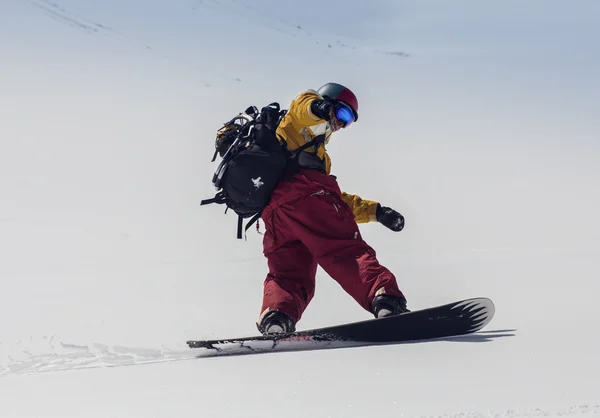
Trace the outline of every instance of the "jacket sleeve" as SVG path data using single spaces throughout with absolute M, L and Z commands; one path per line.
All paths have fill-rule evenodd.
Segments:
M 342 193 L 342 198 L 351 208 L 353 212 L 357 223 L 377 222 L 376 214 L 378 202 L 363 199 L 356 195 Z
M 309 90 L 299 94 L 292 102 L 288 111 L 290 114 L 293 125 L 299 131 L 306 127 L 317 125 L 324 123 L 325 121 L 314 114 L 311 109 L 312 102 L 316 99 L 322 99 L 316 92 Z

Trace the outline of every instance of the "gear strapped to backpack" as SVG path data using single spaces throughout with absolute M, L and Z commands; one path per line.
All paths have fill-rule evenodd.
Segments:
M 323 141 L 323 138 L 316 138 L 291 152 L 287 150 L 285 141 L 279 142 L 276 133 L 277 126 L 286 113 L 277 103 L 272 103 L 259 111 L 253 105 L 229 121 L 218 131 L 215 143 L 215 153 L 212 160 L 214 162 L 218 153 L 222 158 L 211 180 L 218 192 L 213 198 L 201 201 L 201 205 L 213 203 L 224 204 L 238 215 L 237 238 L 242 239 L 243 219 L 251 218 L 245 227 L 245 231 L 260 218 L 263 208 L 269 203 L 272 192 L 286 173 L 292 173 L 298 166 L 297 162 L 302 151 Z

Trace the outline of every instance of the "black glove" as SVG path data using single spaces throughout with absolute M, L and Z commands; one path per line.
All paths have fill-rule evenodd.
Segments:
M 321 119 L 328 121 L 330 120 L 330 114 L 331 108 L 335 106 L 335 102 L 331 100 L 326 98 L 327 99 L 316 99 L 312 101 L 311 106 L 311 112 L 316 116 Z
M 404 217 L 398 212 L 388 207 L 382 206 L 378 204 L 376 215 L 377 221 L 393 231 L 397 232 L 402 230 L 404 226 Z

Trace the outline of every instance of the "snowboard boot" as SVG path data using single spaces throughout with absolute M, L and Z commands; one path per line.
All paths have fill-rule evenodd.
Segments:
M 376 318 L 382 318 L 391 315 L 395 315 L 403 313 L 410 312 L 407 308 L 407 303 L 405 298 L 386 294 L 382 294 L 375 297 L 372 303 L 372 311 Z
M 279 311 L 271 311 L 264 316 L 257 324 L 258 329 L 263 335 L 284 334 L 291 333 L 295 332 L 295 325 L 292 319 L 287 315 Z

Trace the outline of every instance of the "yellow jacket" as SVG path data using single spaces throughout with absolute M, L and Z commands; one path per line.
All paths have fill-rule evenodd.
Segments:
M 331 165 L 331 160 L 326 150 L 326 146 L 332 133 L 328 122 L 314 115 L 311 110 L 311 104 L 314 99 L 323 99 L 319 94 L 312 90 L 308 90 L 299 94 L 291 103 L 287 113 L 279 124 L 277 131 L 277 136 L 286 141 L 288 150 L 292 151 L 319 136 L 324 135 L 325 141 L 315 151 L 315 147 L 310 147 L 304 151 L 309 152 L 317 155 L 325 164 L 326 173 L 330 175 Z M 378 203 L 373 201 L 361 199 L 359 196 L 345 193 L 342 193 L 342 198 L 352 209 L 357 223 L 364 223 L 376 221 L 376 211 Z

